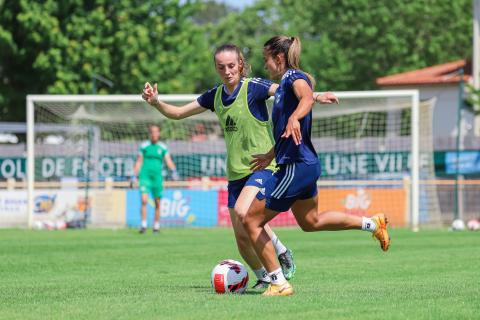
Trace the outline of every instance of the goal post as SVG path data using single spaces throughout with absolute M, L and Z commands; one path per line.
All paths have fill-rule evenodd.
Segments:
M 27 95 L 27 206 L 28 226 L 32 227 L 35 222 L 35 191 L 39 188 L 65 188 L 73 180 L 79 194 L 87 198 L 89 189 L 95 190 L 105 188 L 128 189 L 135 155 L 142 140 L 146 139 L 146 125 L 159 123 L 162 129 L 161 140 L 166 142 L 181 174 L 181 181 L 172 181 L 166 172 L 165 188 L 172 191 L 189 189 L 216 190 L 226 187 L 225 168 L 225 147 L 222 130 L 214 113 L 208 111 L 180 121 L 169 120 L 144 102 L 139 95 Z M 340 105 L 315 105 L 313 111 L 312 140 L 321 160 L 322 175 L 318 182 L 319 188 L 319 202 L 327 204 L 334 197 L 342 197 L 342 203 L 350 201 L 361 207 L 351 209 L 354 214 L 366 209 L 357 203 L 371 187 L 373 191 L 369 197 L 384 198 L 381 205 L 388 214 L 389 204 L 397 206 L 396 200 L 388 198 L 392 193 L 403 195 L 401 206 L 404 211 L 405 224 L 416 230 L 423 224 L 438 223 L 439 217 L 432 218 L 432 212 L 439 211 L 434 188 L 425 189 L 421 181 L 435 179 L 433 164 L 433 147 L 431 141 L 431 117 L 434 101 L 420 103 L 418 90 L 380 90 L 376 91 L 334 92 L 340 98 Z M 175 105 L 181 105 L 197 99 L 198 94 L 182 95 L 161 95 L 159 99 Z M 198 215 L 190 218 L 203 226 L 221 224 L 216 220 L 202 222 Z M 169 215 L 170 209 L 180 211 L 173 199 L 162 214 Z M 205 206 L 205 211 L 221 209 Z M 172 199 L 181 196 L 174 194 Z M 367 204 L 374 200 L 368 198 Z M 84 209 L 90 205 L 85 202 Z

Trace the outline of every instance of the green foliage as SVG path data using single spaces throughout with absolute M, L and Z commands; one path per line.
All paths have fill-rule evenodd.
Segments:
M 471 108 L 471 109 L 475 115 L 480 115 L 480 89 L 478 89 L 474 88 L 472 84 L 467 84 L 467 89 L 469 93 L 468 97 L 465 102 L 467 107 Z
M 130 0 L 113 1 L 107 0 L 85 1 L 76 0 L 52 1 L 5 1 L 0 7 L 0 61 L 0 76 L 8 85 L 0 89 L 1 119 L 21 120 L 24 116 L 25 93 L 78 94 L 92 94 L 92 75 L 98 74 L 112 80 L 115 86 L 111 88 L 99 85 L 98 93 L 139 93 L 145 81 L 158 82 L 160 93 L 188 93 L 200 90 L 197 84 L 202 83 L 204 75 L 199 70 L 208 68 L 210 55 L 202 27 L 192 22 L 192 16 L 199 8 L 199 4 L 193 1 L 167 0 L 146 1 Z
M 285 0 L 278 0 L 282 20 L 287 22 L 287 32 L 291 35 L 299 35 L 302 39 L 304 51 L 303 61 L 304 69 L 314 74 L 319 80 L 318 90 L 362 90 L 375 88 L 374 81 L 378 77 L 459 59 L 471 57 L 472 21 L 472 2 L 468 0 L 449 1 L 445 0 L 418 0 L 414 1 L 394 0 L 383 1 L 355 0 L 332 1 L 328 0 L 307 0 L 303 1 Z
M 471 0 L 419 0 L 415 1 L 393 0 L 374 1 L 368 0 L 345 0 L 341 1 L 321 0 L 258 0 L 252 5 L 238 11 L 210 0 L 87 0 L 2 0 L 0 6 L 0 120 L 25 121 L 25 95 L 49 93 L 68 94 L 92 94 L 92 75 L 97 74 L 112 80 L 115 87 L 110 88 L 98 82 L 98 93 L 139 93 L 145 81 L 158 82 L 160 93 L 180 93 L 203 92 L 219 82 L 212 61 L 212 53 L 215 47 L 227 42 L 238 44 L 253 67 L 253 75 L 268 77 L 263 67 L 262 46 L 267 39 L 276 34 L 299 35 L 303 43 L 302 68 L 316 77 L 318 90 L 359 90 L 375 88 L 375 78 L 386 75 L 471 56 L 472 18 Z

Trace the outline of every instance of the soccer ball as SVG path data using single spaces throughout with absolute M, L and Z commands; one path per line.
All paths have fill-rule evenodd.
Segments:
M 216 293 L 222 294 L 225 293 L 244 293 L 247 287 L 248 281 L 249 280 L 248 273 L 244 265 L 238 261 L 232 260 L 223 260 L 215 266 L 211 274 L 211 282 L 212 286 Z
M 480 228 L 480 221 L 476 219 L 471 219 L 473 220 L 469 220 L 467 224 L 468 229 L 472 231 L 478 231 Z
M 455 219 L 452 223 L 451 227 L 453 231 L 461 231 L 465 230 L 465 224 L 463 220 L 459 219 Z

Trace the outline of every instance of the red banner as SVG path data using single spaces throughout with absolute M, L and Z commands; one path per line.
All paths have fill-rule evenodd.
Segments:
M 223 189 L 219 190 L 218 197 L 218 225 L 226 227 L 231 225 L 231 221 L 229 212 L 228 207 L 228 194 L 227 190 Z M 269 223 L 270 226 L 296 226 L 297 224 L 295 219 L 293 215 L 290 210 L 287 212 L 283 212 L 278 215 L 271 221 Z

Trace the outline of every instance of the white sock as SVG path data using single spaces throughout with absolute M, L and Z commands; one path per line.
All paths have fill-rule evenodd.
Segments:
M 274 232 L 271 239 L 275 249 L 277 256 L 281 254 L 286 252 L 287 250 L 287 249 L 279 239 Z
M 155 222 L 154 225 L 153 229 L 154 228 L 156 230 L 160 229 L 160 223 L 159 222 Z
M 258 280 L 264 281 L 266 282 L 270 282 L 270 279 L 266 270 L 263 266 L 262 268 L 255 270 L 253 270 Z
M 278 269 L 270 273 L 268 273 L 269 278 L 270 276 L 271 282 L 271 283 L 277 285 L 281 285 L 285 283 L 286 281 L 281 268 L 278 268 Z
M 146 220 L 142 220 L 141 225 L 142 228 L 147 228 L 147 221 Z
M 376 224 L 371 218 L 363 217 L 362 218 L 362 230 L 365 231 L 374 232 L 376 229 Z

